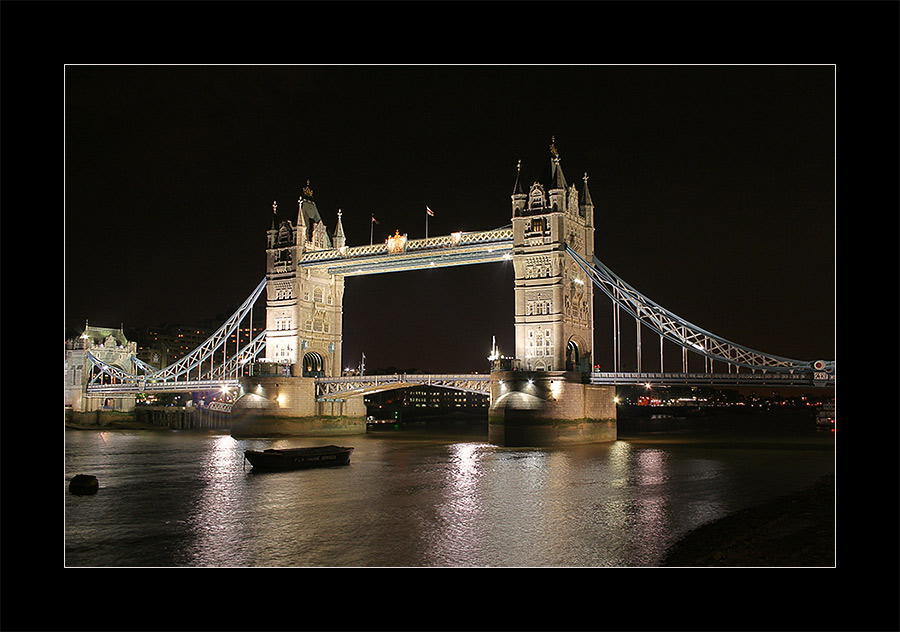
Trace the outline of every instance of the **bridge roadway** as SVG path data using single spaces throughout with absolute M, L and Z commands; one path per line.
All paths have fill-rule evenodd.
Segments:
M 755 386 L 791 387 L 828 386 L 833 383 L 835 377 L 830 373 L 827 378 L 807 372 L 796 373 L 659 373 L 592 372 L 584 375 L 585 383 L 600 385 L 641 385 L 649 383 L 658 386 L 681 385 L 708 386 Z M 490 394 L 490 374 L 396 374 L 331 378 L 316 378 L 317 396 L 341 394 L 364 394 L 419 385 L 427 385 L 484 394 Z
M 715 386 L 829 387 L 834 385 L 835 375 L 805 372 L 789 373 L 772 372 L 744 373 L 701 373 L 593 372 L 585 374 L 585 383 L 599 385 L 635 385 L 650 384 L 660 386 L 680 385 Z M 488 395 L 490 394 L 490 374 L 394 374 L 382 375 L 334 377 L 315 377 L 317 397 L 351 394 L 366 394 L 415 386 L 432 386 Z M 182 392 L 205 391 L 240 387 L 240 381 L 236 379 L 219 380 L 200 380 L 173 382 L 141 381 L 87 386 L 87 393 L 96 395 L 129 394 L 161 392 Z

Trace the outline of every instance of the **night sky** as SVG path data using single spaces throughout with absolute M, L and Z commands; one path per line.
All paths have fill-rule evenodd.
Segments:
M 299 193 L 309 179 L 320 212 L 331 230 L 339 208 L 349 245 L 369 244 L 370 216 L 376 216 L 375 242 L 398 229 L 413 238 L 424 237 L 426 205 L 434 210 L 429 235 L 508 225 L 518 159 L 526 185 L 540 177 L 554 136 L 566 178 L 579 184 L 586 170 L 595 207 L 595 251 L 599 259 L 645 296 L 704 329 L 751 348 L 796 359 L 835 358 L 835 69 L 833 65 L 675 66 L 344 66 L 70 65 L 65 68 L 65 326 L 77 332 L 85 324 L 132 327 L 190 322 L 231 314 L 265 275 L 265 236 L 276 200 L 280 215 L 295 217 Z M 344 365 L 355 366 L 364 351 L 369 367 L 417 368 L 431 372 L 485 371 L 492 335 L 504 352 L 513 350 L 513 277 L 510 263 L 347 278 L 344 305 Z M 611 304 L 597 289 L 595 301 L 595 342 L 602 367 L 611 367 Z M 644 330 L 643 341 L 653 364 L 658 360 L 658 338 Z M 624 341 L 633 338 L 634 320 L 623 318 Z M 680 354 L 673 347 L 666 355 L 680 371 Z M 633 358 L 633 343 L 623 342 L 623 358 Z

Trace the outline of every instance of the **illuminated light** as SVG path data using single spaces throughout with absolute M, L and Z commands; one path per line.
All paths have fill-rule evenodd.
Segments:
M 405 251 L 407 240 L 406 234 L 401 235 L 397 229 L 394 236 L 389 237 L 386 241 L 389 253 L 393 254 L 402 253 Z
M 648 382 L 649 383 L 645 383 L 645 387 L 646 389 L 650 389 L 651 388 L 651 384 Z
M 512 255 L 508 253 L 507 253 L 503 255 L 503 259 L 506 260 L 510 260 L 512 259 Z
M 286 396 L 282 393 L 277 396 L 276 400 L 279 405 L 280 406 L 284 406 L 284 405 L 287 400 Z
M 562 381 L 552 381 L 550 384 L 550 388 L 553 398 L 556 399 L 559 395 L 562 389 Z
M 620 403 L 620 398 L 617 396 L 614 397 L 614 401 L 616 404 Z
M 529 385 L 533 385 L 533 379 L 528 379 L 528 383 Z
M 460 243 L 461 239 L 461 231 L 459 231 L 451 233 L 451 240 L 454 245 L 458 245 Z

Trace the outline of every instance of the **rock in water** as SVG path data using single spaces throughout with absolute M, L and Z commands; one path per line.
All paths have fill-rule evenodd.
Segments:
M 70 492 L 77 495 L 88 495 L 97 493 L 99 486 L 98 480 L 95 476 L 91 475 L 78 474 L 71 479 L 69 487 Z

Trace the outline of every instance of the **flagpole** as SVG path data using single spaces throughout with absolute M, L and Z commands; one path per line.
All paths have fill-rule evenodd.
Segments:
M 373 239 L 374 225 L 375 221 L 374 219 L 374 215 L 371 216 L 370 227 L 370 246 L 373 245 Z

